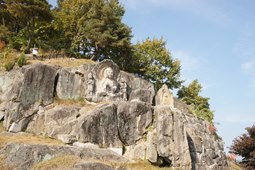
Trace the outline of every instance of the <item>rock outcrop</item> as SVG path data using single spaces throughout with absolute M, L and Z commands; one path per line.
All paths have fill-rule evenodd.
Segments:
M 228 169 L 222 140 L 209 130 L 209 123 L 196 117 L 189 112 L 185 105 L 177 101 L 165 85 L 159 91 L 156 95 L 152 84 L 131 74 L 119 70 L 118 66 L 109 59 L 95 65 L 91 64 L 85 64 L 79 67 L 70 69 L 41 64 L 32 65 L 0 75 L 0 120 L 4 119 L 4 126 L 7 131 L 16 133 L 22 131 L 61 140 L 68 145 L 83 144 L 91 144 L 100 148 L 111 148 L 124 156 L 116 157 L 110 156 L 117 161 L 122 160 L 138 159 L 147 160 L 155 165 L 166 166 L 182 169 L 202 170 L 211 169 Z M 49 159 L 60 154 L 82 155 L 89 158 L 92 151 L 65 146 L 60 148 L 54 146 L 10 144 L 0 150 L 0 156 L 5 155 L 7 163 L 12 165 L 11 160 L 20 165 L 19 169 L 26 169 L 36 162 L 43 161 L 46 155 L 50 155 Z M 77 169 L 88 169 L 94 167 L 104 167 L 100 169 L 109 169 L 113 167 L 99 163 L 87 162 L 75 165 Z M 72 100 L 72 104 L 56 103 L 55 99 L 65 101 Z M 30 149 L 34 154 L 23 155 Z M 23 164 L 19 164 L 24 159 L 30 160 Z M 79 100 L 88 100 L 79 105 Z M 9 151 L 14 152 L 15 148 L 21 148 L 9 155 Z M 104 150 L 93 151 L 99 154 Z M 43 152 L 41 156 L 34 155 Z M 100 155 L 94 157 L 100 159 Z
M 115 167 L 109 166 L 106 162 L 119 163 L 125 163 L 129 160 L 119 155 L 114 152 L 107 149 L 83 148 L 79 148 L 71 146 L 61 146 L 34 144 L 21 144 L 14 143 L 6 145 L 3 149 L 0 150 L 0 155 L 5 155 L 5 160 L 7 165 L 11 168 L 15 168 L 15 170 L 21 170 L 32 169 L 33 165 L 39 162 L 46 161 L 53 159 L 69 156 L 75 156 L 83 161 L 76 164 L 72 167 L 67 168 L 69 169 L 78 170 L 82 170 L 86 169 L 91 170 L 93 166 L 93 168 L 104 170 L 115 170 Z

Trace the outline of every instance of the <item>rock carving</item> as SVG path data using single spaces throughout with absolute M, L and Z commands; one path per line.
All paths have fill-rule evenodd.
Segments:
M 91 98 L 92 97 L 94 93 L 95 81 L 92 73 L 89 73 L 88 76 L 87 86 L 88 90 L 88 94 Z
M 122 77 L 120 80 L 120 92 L 122 97 L 124 101 L 127 101 L 127 85 L 126 80 Z
M 117 81 L 114 78 L 114 72 L 112 68 L 110 67 L 109 67 L 104 70 L 104 77 L 102 81 L 101 82 L 100 87 L 101 91 L 100 93 L 107 96 L 113 96 L 117 93 L 118 85 Z

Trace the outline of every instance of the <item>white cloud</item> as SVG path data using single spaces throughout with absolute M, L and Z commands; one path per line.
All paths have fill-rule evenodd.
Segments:
M 250 62 L 244 62 L 241 66 L 242 70 L 246 73 L 251 73 L 252 72 L 254 68 L 254 64 L 255 64 L 253 61 L 248 61 Z

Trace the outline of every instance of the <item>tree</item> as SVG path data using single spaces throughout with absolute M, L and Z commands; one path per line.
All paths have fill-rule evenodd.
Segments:
M 57 17 L 63 27 L 66 36 L 70 38 L 71 42 L 71 48 L 77 53 L 81 53 L 85 57 L 89 57 L 94 60 L 112 59 L 114 61 L 120 65 L 123 58 L 130 56 L 131 48 L 131 29 L 121 21 L 124 14 L 124 8 L 119 4 L 118 0 L 82 0 L 78 1 L 70 0 L 63 0 L 59 2 L 59 7 Z
M 134 47 L 133 64 L 132 68 L 134 69 L 130 71 L 135 73 L 141 77 L 151 82 L 155 85 L 156 89 L 158 89 L 164 84 L 165 84 L 171 89 L 180 87 L 183 81 L 180 78 L 180 72 L 181 68 L 179 60 L 175 59 L 173 59 L 170 53 L 167 49 L 166 46 L 166 42 L 162 39 L 164 38 L 159 39 L 153 38 L 155 39 L 151 39 L 147 38 L 146 40 L 142 42 L 138 42 Z
M 255 169 L 255 124 L 251 127 L 247 127 L 246 129 L 247 133 L 243 134 L 240 136 L 234 139 L 232 144 L 230 148 L 230 152 L 234 153 L 243 157 L 241 164 L 248 170 L 252 170 Z
M 15 27 L 17 28 L 17 34 L 22 29 L 25 33 L 22 35 L 26 36 L 27 42 L 26 47 L 28 50 L 31 46 L 31 44 L 35 43 L 35 30 L 41 26 L 41 25 L 49 23 L 52 19 L 52 16 L 50 10 L 50 6 L 47 0 L 6 0 L 6 4 L 8 12 L 13 16 L 15 20 L 19 27 Z
M 209 98 L 202 97 L 200 94 L 202 89 L 201 83 L 200 85 L 198 81 L 199 80 L 195 80 L 191 82 L 187 87 L 183 86 L 181 88 L 177 93 L 178 98 L 185 103 L 190 106 L 191 111 L 196 115 L 210 122 L 212 122 L 213 118 L 213 111 L 210 110 L 209 99 Z

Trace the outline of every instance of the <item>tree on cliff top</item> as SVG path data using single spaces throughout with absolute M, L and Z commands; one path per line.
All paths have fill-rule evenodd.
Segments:
M 51 21 L 52 17 L 50 9 L 50 6 L 47 0 L 6 0 L 6 4 L 8 12 L 11 14 L 15 21 L 16 25 L 16 31 L 19 32 L 22 28 L 23 36 L 27 38 L 27 49 L 29 49 L 34 42 L 35 44 L 35 30 L 43 23 Z
M 166 42 L 162 39 L 164 38 L 159 39 L 153 38 L 155 39 L 151 39 L 147 38 L 146 40 L 140 43 L 139 41 L 135 46 L 134 44 L 134 49 L 133 64 L 132 71 L 137 74 L 141 77 L 147 80 L 148 80 L 154 84 L 157 90 L 164 84 L 165 84 L 171 89 L 180 87 L 183 81 L 180 78 L 180 74 L 181 66 L 179 60 L 175 59 L 173 59 L 170 53 L 167 49 L 166 46 Z
M 131 29 L 121 21 L 124 14 L 124 10 L 123 6 L 119 4 L 118 0 L 82 0 L 78 1 L 70 0 L 63 0 L 59 2 L 59 7 L 57 17 L 65 32 L 65 35 L 70 38 L 71 42 L 71 47 L 74 51 L 78 53 L 82 53 L 84 57 L 89 57 L 94 60 L 100 60 L 108 58 L 114 60 L 118 64 L 123 65 L 124 62 L 129 60 L 124 59 L 130 56 L 131 48 Z
M 189 105 L 192 112 L 199 117 L 200 117 L 210 122 L 214 121 L 213 120 L 213 111 L 210 110 L 209 99 L 210 98 L 203 97 L 200 95 L 202 88 L 201 84 L 199 84 L 198 80 L 193 80 L 187 87 L 183 86 L 181 88 L 177 93 L 179 99 L 188 105 Z
M 254 170 L 255 168 L 255 124 L 251 127 L 247 127 L 246 129 L 247 133 L 243 134 L 240 136 L 234 139 L 232 144 L 230 148 L 230 152 L 234 153 L 243 157 L 241 164 L 248 170 Z

